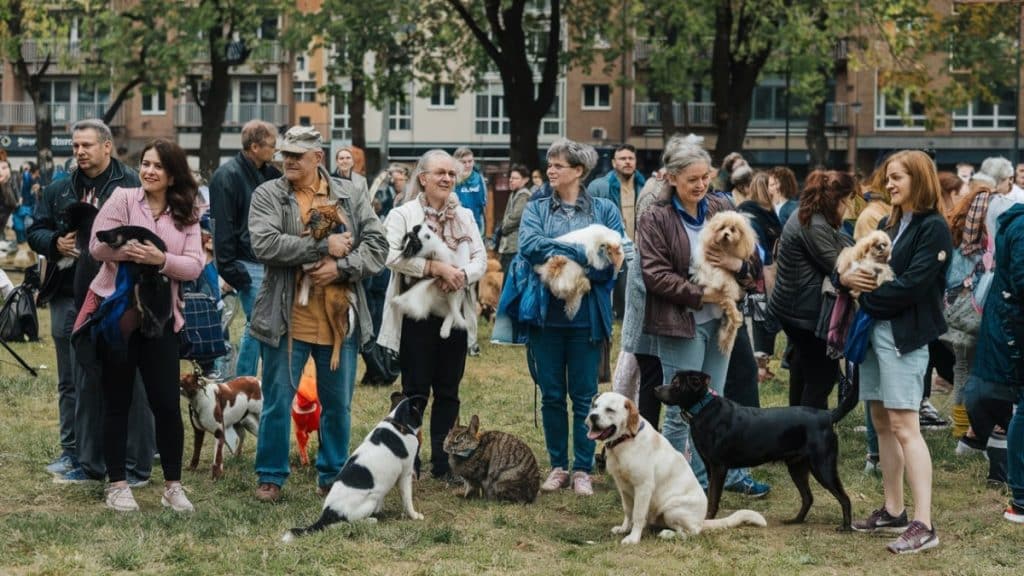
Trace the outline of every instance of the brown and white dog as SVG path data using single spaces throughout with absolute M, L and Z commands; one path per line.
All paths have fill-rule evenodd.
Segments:
M 875 276 L 877 285 L 893 280 L 895 276 L 889 263 L 892 249 L 892 242 L 887 233 L 880 230 L 876 230 L 861 238 L 854 246 L 845 248 L 840 252 L 837 261 L 837 271 L 841 275 L 850 270 L 864 269 Z M 859 291 L 851 290 L 850 295 L 855 298 L 859 296 Z
M 500 261 L 496 258 L 490 257 L 487 262 L 487 270 L 484 276 L 478 284 L 478 304 L 479 308 L 478 313 L 489 321 L 493 321 L 495 313 L 498 307 L 503 284 L 504 275 Z
M 583 298 L 592 288 L 583 266 L 565 256 L 557 255 L 551 257 L 544 263 L 534 267 L 542 282 L 550 290 L 551 294 L 565 302 L 564 310 L 570 321 L 578 313 Z M 625 256 L 622 245 L 622 235 L 600 224 L 592 224 L 558 237 L 554 241 L 570 244 L 579 244 L 584 247 L 588 266 L 597 269 L 604 269 L 612 265 L 617 273 L 623 265 Z
M 215 480 L 223 475 L 223 448 L 226 443 L 229 450 L 240 455 L 245 431 L 257 436 L 263 401 L 260 382 L 257 378 L 249 376 L 238 377 L 226 382 L 206 378 L 200 374 L 191 373 L 181 376 L 180 383 L 182 393 L 189 401 L 189 415 L 194 431 L 194 449 L 189 469 L 194 471 L 198 465 L 205 432 L 210 432 L 217 440 L 214 461 L 211 468 L 211 475 Z
M 616 392 L 606 392 L 594 398 L 586 423 L 589 429 L 588 438 L 604 442 L 608 469 L 618 488 L 624 511 L 624 522 L 612 529 L 612 534 L 625 534 L 621 544 L 637 544 L 646 526 L 660 526 L 668 528 L 658 533 L 661 538 L 684 537 L 698 534 L 703 530 L 735 527 L 744 524 L 766 527 L 766 521 L 758 512 L 742 509 L 723 519 L 706 519 L 708 499 L 686 460 L 656 429 L 640 416 L 635 403 Z

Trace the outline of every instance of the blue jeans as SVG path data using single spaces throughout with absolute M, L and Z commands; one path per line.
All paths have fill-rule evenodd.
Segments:
M 1007 461 L 1008 483 L 1011 489 L 1014 502 L 1020 507 L 1024 508 L 1024 388 L 1018 388 L 1018 395 L 1016 409 L 1010 421 L 1007 432 Z
M 236 370 L 236 376 L 257 376 L 257 366 L 260 356 L 260 343 L 250 335 L 249 330 L 254 303 L 263 281 L 264 271 L 264 264 L 239 260 L 246 269 L 251 279 L 251 284 L 246 288 L 236 290 L 246 317 L 245 329 L 240 340 Z
M 720 320 L 715 319 L 698 325 L 693 339 L 658 337 L 658 354 L 661 359 L 663 371 L 663 384 L 669 384 L 677 371 L 684 370 L 699 370 L 711 376 L 711 388 L 723 395 L 729 359 L 720 352 L 717 342 Z M 663 428 L 663 434 L 676 450 L 683 454 L 692 446 L 689 424 L 681 417 L 681 409 L 677 406 L 667 406 Z M 695 449 L 690 449 L 690 465 L 702 487 L 707 488 L 707 472 L 701 457 Z M 749 474 L 746 469 L 728 470 L 724 486 L 729 486 L 740 482 Z
M 276 347 L 262 346 L 264 403 L 260 421 L 255 467 L 260 483 L 271 483 L 282 487 L 289 474 L 289 458 L 291 427 L 291 408 L 304 366 L 311 355 L 314 359 L 317 377 L 317 391 L 322 408 L 319 435 L 320 442 L 316 462 L 319 486 L 330 486 L 347 460 L 349 451 L 352 398 L 356 371 L 359 336 L 358 330 L 352 329 L 342 346 L 339 369 L 332 372 L 330 366 L 331 346 L 312 344 L 296 340 L 291 342 L 290 356 L 288 335 L 283 336 Z
M 572 400 L 573 427 L 573 459 L 572 470 L 589 473 L 593 467 L 595 442 L 587 438 L 586 420 L 592 399 L 598 391 L 598 367 L 602 350 L 599 343 L 590 340 L 590 328 L 547 328 L 531 327 L 527 349 L 531 375 L 540 389 L 542 400 L 541 411 L 546 445 L 552 468 L 570 469 L 568 456 L 569 432 L 566 397 Z

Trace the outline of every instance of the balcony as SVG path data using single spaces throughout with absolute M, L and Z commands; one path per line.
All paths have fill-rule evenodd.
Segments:
M 713 125 L 714 104 L 709 102 L 688 102 L 685 107 L 685 115 L 683 103 L 675 102 L 672 107 L 674 124 L 679 127 L 709 127 Z M 662 116 L 660 106 L 657 102 L 636 102 L 633 107 L 633 127 L 661 129 L 662 123 Z
M 645 61 L 649 59 L 651 55 L 658 47 L 658 43 L 656 40 L 648 38 L 638 38 L 635 40 L 634 51 L 634 61 Z
M 224 123 L 224 127 L 238 127 L 251 120 L 258 119 L 266 121 L 277 126 L 281 126 L 290 123 L 288 106 L 281 104 L 246 104 L 228 103 Z M 202 126 L 202 119 L 200 110 L 198 105 L 194 103 L 183 103 L 175 106 L 174 115 L 175 126 L 179 128 L 197 128 Z
M 51 121 L 55 128 L 64 126 L 68 127 L 79 120 L 94 118 L 101 118 L 106 111 L 108 104 L 80 103 L 76 104 L 66 103 L 49 104 Z M 0 104 L 0 126 L 14 126 L 31 127 L 35 126 L 35 110 L 32 102 L 9 102 Z M 119 127 L 124 125 L 123 106 L 115 115 L 109 125 L 113 127 Z
M 26 62 L 31 63 L 37 63 L 42 62 L 46 59 L 47 55 L 51 55 L 52 60 L 55 64 L 63 58 L 73 59 L 77 59 L 81 57 L 80 48 L 81 45 L 79 41 L 72 41 L 65 39 L 49 39 L 45 40 L 24 40 L 21 44 L 21 53 Z
M 250 53 L 244 64 L 248 65 L 263 64 L 284 64 L 288 58 L 287 52 L 277 40 L 261 40 L 254 50 Z M 196 45 L 192 58 L 194 63 L 210 63 L 208 44 Z M 229 59 L 239 57 L 243 44 L 239 42 L 233 42 L 228 44 L 227 50 Z

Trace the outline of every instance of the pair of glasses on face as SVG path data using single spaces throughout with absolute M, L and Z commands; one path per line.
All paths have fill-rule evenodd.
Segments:
M 548 170 L 552 170 L 560 171 L 572 168 L 572 166 L 565 164 L 552 163 L 548 165 Z
M 439 169 L 431 172 L 431 174 L 439 178 L 446 176 L 454 180 L 457 176 L 457 173 L 453 170 L 447 170 Z

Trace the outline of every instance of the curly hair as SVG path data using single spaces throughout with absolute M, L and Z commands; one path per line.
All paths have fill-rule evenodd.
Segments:
M 787 199 L 799 199 L 799 189 L 795 175 L 792 170 L 785 166 L 777 166 L 768 170 L 768 174 L 772 177 L 775 178 L 779 185 L 779 192 Z
M 855 194 L 858 189 L 856 179 L 849 173 L 832 170 L 815 170 L 808 175 L 802 195 L 798 216 L 801 226 L 808 226 L 814 214 L 821 214 L 830 225 L 837 228 L 842 224 L 842 216 L 839 212 L 839 207 L 841 203 Z
M 142 157 L 151 149 L 155 150 L 166 174 L 171 183 L 166 192 L 166 200 L 176 227 L 180 229 L 199 222 L 199 214 L 197 204 L 198 186 L 188 165 L 187 156 L 183 149 L 176 143 L 166 139 L 159 138 L 148 142 L 141 152 Z

